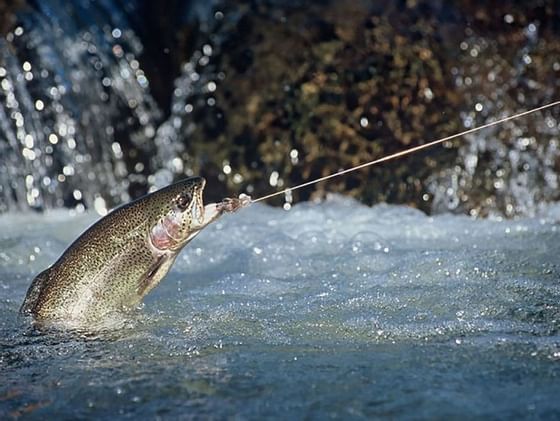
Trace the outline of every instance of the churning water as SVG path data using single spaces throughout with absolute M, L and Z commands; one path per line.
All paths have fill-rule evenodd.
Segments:
M 382 205 L 371 208 L 335 196 L 323 204 L 298 204 L 289 212 L 257 204 L 225 217 L 197 237 L 181 254 L 171 272 L 124 328 L 103 334 L 87 335 L 33 331 L 25 321 L 19 320 L 16 313 L 33 276 L 56 259 L 71 240 L 96 218 L 91 214 L 72 216 L 65 212 L 21 215 L 7 214 L 0 217 L 0 416 L 75 418 L 113 416 L 132 417 L 261 419 L 268 416 L 286 418 L 364 418 L 368 417 L 439 418 L 477 417 L 554 418 L 560 417 L 560 266 L 560 205 L 551 205 L 535 217 L 510 221 L 480 220 L 448 215 L 430 217 L 409 208 Z

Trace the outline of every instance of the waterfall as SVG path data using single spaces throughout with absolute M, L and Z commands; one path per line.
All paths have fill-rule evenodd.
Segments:
M 0 150 L 2 161 L 0 168 L 0 211 L 31 208 L 38 209 L 66 206 L 81 208 L 93 206 L 100 213 L 106 212 L 107 207 L 128 200 L 131 183 L 143 183 L 148 169 L 144 158 L 155 153 L 153 140 L 161 114 L 149 92 L 149 82 L 138 61 L 143 46 L 130 28 L 128 17 L 115 0 L 92 1 L 78 0 L 70 3 L 63 0 L 50 0 L 33 3 L 31 7 L 18 13 L 18 25 L 0 41 Z M 127 7 L 131 14 L 134 10 L 134 2 Z

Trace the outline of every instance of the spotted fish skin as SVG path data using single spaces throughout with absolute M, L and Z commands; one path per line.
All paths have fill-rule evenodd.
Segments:
M 50 321 L 67 326 L 87 326 L 98 323 L 109 315 L 126 311 L 137 306 L 145 295 L 158 284 L 169 270 L 180 250 L 206 226 L 227 210 L 215 204 L 204 207 L 202 197 L 205 181 L 202 177 L 191 177 L 164 188 L 114 210 L 87 229 L 62 255 L 53 265 L 41 273 L 33 280 L 20 310 L 22 314 L 31 315 L 38 322 Z

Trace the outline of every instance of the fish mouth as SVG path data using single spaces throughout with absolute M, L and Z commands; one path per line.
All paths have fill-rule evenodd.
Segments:
M 190 178 L 190 179 L 194 184 L 194 188 L 196 189 L 200 189 L 201 191 L 204 189 L 206 182 L 205 178 L 199 176 L 195 176 Z
M 191 211 L 191 216 L 193 223 L 194 228 L 201 228 L 205 225 L 204 222 L 205 212 L 203 198 L 203 192 L 205 187 L 206 181 L 203 177 L 198 177 L 195 183 L 194 190 L 192 196 L 193 203 Z

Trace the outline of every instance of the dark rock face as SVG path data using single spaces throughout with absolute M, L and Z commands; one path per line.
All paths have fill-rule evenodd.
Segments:
M 186 152 L 196 172 L 227 170 L 221 176 L 234 190 L 248 189 L 257 195 L 324 175 L 480 124 L 553 99 L 554 89 L 558 87 L 558 10 L 545 6 L 508 3 L 507 7 L 475 6 L 466 1 L 452 6 L 430 2 L 387 2 L 381 6 L 368 2 L 332 1 L 288 7 L 264 2 L 235 7 L 236 25 L 224 25 L 217 31 L 222 42 L 214 64 L 225 76 L 212 96 L 217 104 L 197 111 L 193 118 L 195 129 L 189 133 Z M 382 201 L 410 204 L 426 210 L 468 212 L 472 214 L 502 213 L 509 215 L 532 210 L 532 203 L 559 198 L 554 182 L 558 171 L 554 139 L 558 132 L 558 109 L 548 113 L 548 123 L 542 115 L 523 120 L 435 149 L 293 193 L 296 200 L 320 197 L 327 191 L 343 192 L 370 204 Z

